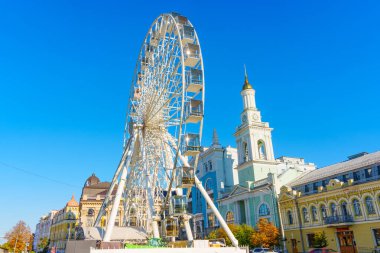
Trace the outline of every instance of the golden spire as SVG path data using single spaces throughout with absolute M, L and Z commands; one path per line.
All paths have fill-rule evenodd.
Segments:
M 245 64 L 244 65 L 245 75 L 245 79 L 244 84 L 242 90 L 251 89 L 253 89 L 251 85 L 248 80 L 248 77 Z

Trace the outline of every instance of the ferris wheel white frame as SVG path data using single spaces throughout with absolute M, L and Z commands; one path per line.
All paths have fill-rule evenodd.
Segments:
M 177 179 L 186 168 L 193 168 L 192 174 L 194 185 L 198 188 L 236 248 L 238 243 L 221 215 L 194 172 L 197 166 L 202 134 L 205 93 L 205 81 L 202 55 L 197 33 L 189 20 L 185 17 L 177 13 L 161 14 L 152 24 L 141 47 L 130 91 L 127 118 L 124 141 L 124 151 L 94 225 L 98 227 L 107 210 L 112 205 L 103 241 L 110 241 L 117 214 L 121 215 L 119 209 L 122 198 L 124 207 L 123 220 L 123 226 L 130 226 L 133 217 L 134 225 L 143 228 L 155 238 L 161 238 L 159 224 L 167 212 L 166 208 L 170 198 L 185 199 L 190 194 L 191 188 L 181 185 Z M 191 215 L 182 212 L 178 217 L 184 224 L 188 240 L 193 241 L 192 233 L 189 222 Z M 117 189 L 113 199 L 112 196 L 117 185 Z

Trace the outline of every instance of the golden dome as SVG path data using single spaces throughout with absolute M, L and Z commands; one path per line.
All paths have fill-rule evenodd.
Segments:
M 245 72 L 245 79 L 244 84 L 242 88 L 242 90 L 253 89 L 251 85 L 248 80 L 248 77 L 245 66 L 244 64 Z
M 85 186 L 89 186 L 94 185 L 100 183 L 100 180 L 99 179 L 95 174 L 94 172 L 86 181 Z
M 78 202 L 75 200 L 74 195 L 72 195 L 72 198 L 67 202 L 67 206 L 70 207 L 75 207 L 79 206 Z

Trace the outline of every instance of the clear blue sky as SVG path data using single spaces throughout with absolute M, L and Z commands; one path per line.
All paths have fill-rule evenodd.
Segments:
M 151 23 L 160 13 L 176 11 L 188 16 L 198 31 L 204 55 L 206 82 L 206 108 L 204 145 L 210 144 L 212 129 L 218 130 L 222 144 L 235 146 L 233 135 L 242 107 L 240 92 L 244 77 L 243 63 L 247 65 L 250 81 L 256 90 L 257 104 L 265 120 L 274 128 L 273 137 L 275 155 L 299 156 L 316 163 L 319 167 L 344 160 L 347 155 L 362 151 L 372 152 L 380 149 L 379 85 L 380 81 L 380 1 L 273 1 L 269 0 L 241 1 L 193 1 L 186 1 L 96 1 L 0 1 L 0 187 L 2 195 L 0 209 L 0 237 L 20 219 L 24 219 L 33 229 L 40 216 L 52 209 L 61 209 L 74 193 L 78 199 L 84 180 L 94 171 L 102 180 L 110 180 L 120 157 L 128 91 L 140 45 Z

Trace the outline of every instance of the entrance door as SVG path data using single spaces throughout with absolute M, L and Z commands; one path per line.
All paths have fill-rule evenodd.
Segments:
M 338 242 L 339 240 L 340 252 L 343 253 L 357 253 L 356 247 L 355 247 L 353 231 L 339 231 L 341 232 L 337 232 Z
M 291 239 L 292 249 L 292 253 L 298 253 L 297 244 L 297 240 L 295 239 Z

